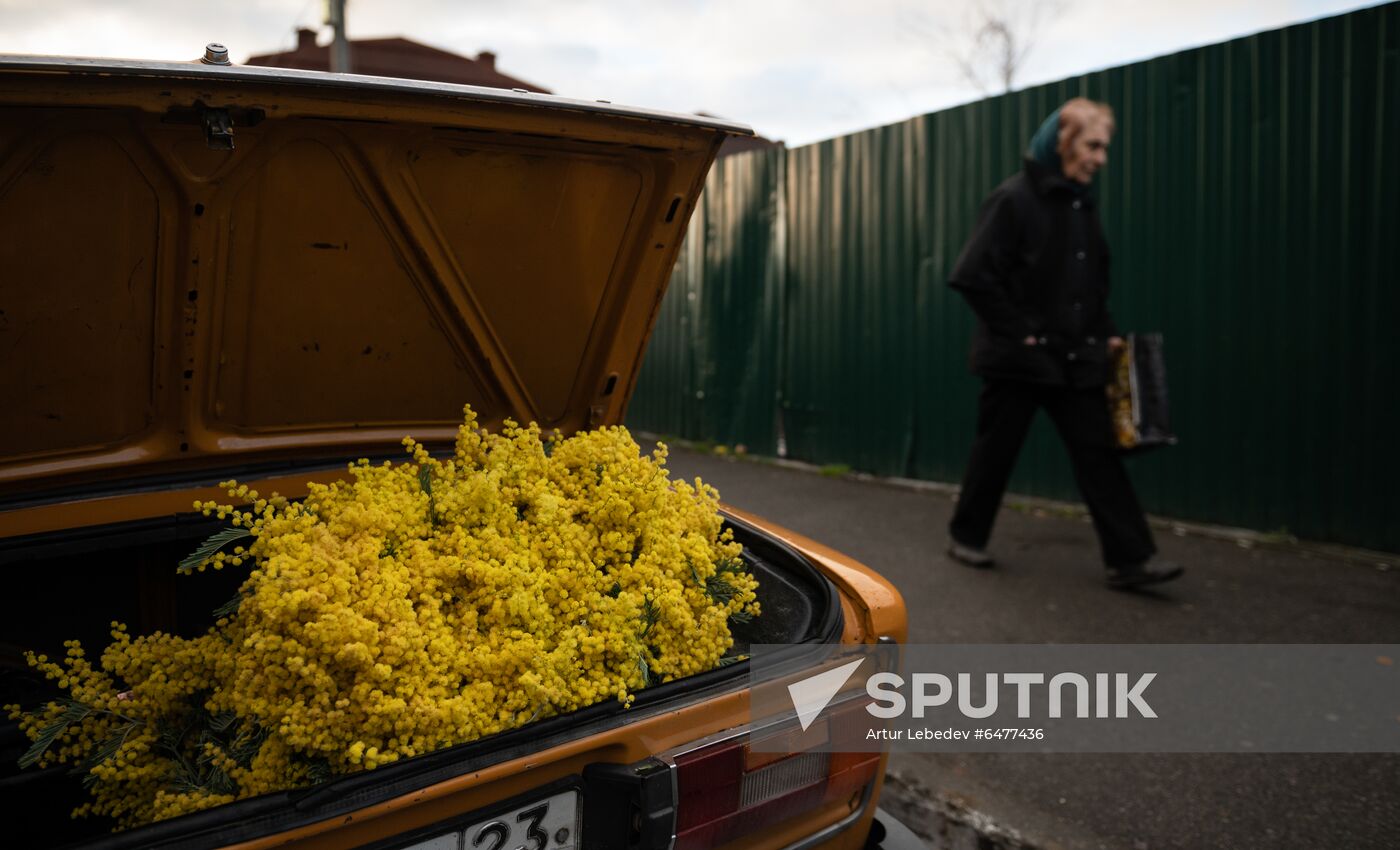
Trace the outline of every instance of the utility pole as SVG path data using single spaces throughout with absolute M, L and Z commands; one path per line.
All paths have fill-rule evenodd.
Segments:
M 346 36 L 345 21 L 345 12 L 346 0 L 326 0 L 326 22 L 332 29 L 333 37 L 330 47 L 330 71 L 338 73 L 348 73 L 352 72 L 349 44 Z

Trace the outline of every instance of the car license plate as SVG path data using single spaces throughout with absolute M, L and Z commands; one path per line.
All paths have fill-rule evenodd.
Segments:
M 577 850 L 579 843 L 578 791 L 569 790 L 524 805 L 515 809 L 410 845 L 402 850 Z

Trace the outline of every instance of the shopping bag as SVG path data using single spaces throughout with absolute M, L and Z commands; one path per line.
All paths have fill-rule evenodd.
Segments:
M 1128 334 L 1126 346 L 1112 354 L 1110 379 L 1106 392 L 1116 445 L 1122 453 L 1135 453 L 1162 446 L 1175 444 L 1177 439 L 1170 429 L 1167 381 L 1161 333 Z

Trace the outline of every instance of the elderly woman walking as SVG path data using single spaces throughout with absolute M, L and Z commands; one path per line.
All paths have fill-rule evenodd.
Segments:
M 1023 169 L 999 185 L 983 204 L 977 224 L 956 263 L 948 284 L 964 296 L 978 317 L 971 350 L 971 371 L 983 379 L 974 442 L 950 530 L 950 556 L 970 566 L 989 567 L 994 563 L 986 548 L 1003 495 L 1035 412 L 1044 407 L 1066 446 L 1078 486 L 1092 516 L 1111 586 L 1129 588 L 1171 580 L 1183 573 L 1179 566 L 1157 559 L 1154 541 L 1141 507 L 1112 440 L 1104 389 L 1108 376 L 1108 353 L 1125 345 L 1108 311 L 1109 255 L 1090 188 L 1096 172 L 1105 165 L 1115 123 L 1109 106 L 1076 97 L 1050 115 L 1032 138 Z

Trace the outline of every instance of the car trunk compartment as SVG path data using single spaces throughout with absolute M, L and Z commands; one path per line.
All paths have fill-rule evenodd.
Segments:
M 31 814 L 10 824 L 22 846 L 52 846 L 74 842 L 83 847 L 122 848 L 223 844 L 294 828 L 388 800 L 445 780 L 746 686 L 748 666 L 744 661 L 639 691 L 630 710 L 611 700 L 490 737 L 332 780 L 319 786 L 266 795 L 115 834 L 103 819 L 70 820 L 69 811 L 87 798 L 79 780 L 64 767 L 19 771 L 15 760 L 29 746 L 14 720 L 0 723 L 0 782 L 9 808 Z M 232 567 L 185 576 L 177 574 L 174 566 L 208 534 L 227 524 L 195 514 L 7 542 L 0 555 L 9 591 L 0 604 L 0 703 L 21 702 L 27 710 L 59 693 L 26 666 L 23 650 L 61 656 L 63 640 L 80 639 L 94 658 L 106 644 L 111 620 L 127 621 L 135 634 L 161 630 L 192 637 L 212 625 L 214 610 L 234 596 L 249 569 Z M 758 597 L 764 613 L 748 622 L 731 622 L 735 654 L 743 654 L 751 644 L 837 641 L 844 626 L 836 589 L 802 554 L 747 522 L 731 517 L 726 522 L 744 548 L 744 561 L 759 581 Z M 60 598 L 62 606 L 41 602 Z

